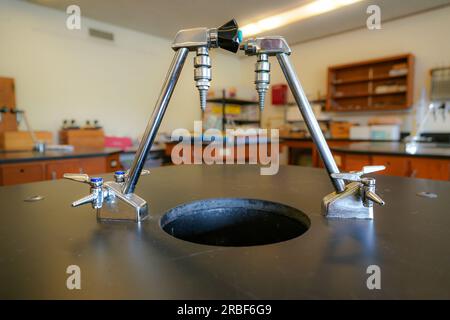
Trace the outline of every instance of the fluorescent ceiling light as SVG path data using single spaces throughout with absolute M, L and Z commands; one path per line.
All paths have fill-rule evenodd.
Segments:
M 275 29 L 289 24 L 298 21 L 318 15 L 349 5 L 359 2 L 364 0 L 316 0 L 314 1 L 296 8 L 258 21 L 244 26 L 241 29 L 244 37 L 250 36 L 269 30 Z

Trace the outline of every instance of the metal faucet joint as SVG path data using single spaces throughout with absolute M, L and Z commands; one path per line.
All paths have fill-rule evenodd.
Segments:
M 269 87 L 270 81 L 270 63 L 268 59 L 268 55 L 264 53 L 257 55 L 257 61 L 255 65 L 255 82 L 257 93 L 258 91 L 259 105 L 261 111 L 264 109 L 266 93 Z
M 210 87 L 211 77 L 211 63 L 209 55 L 209 51 L 207 47 L 199 47 L 196 52 L 197 54 L 194 58 L 194 79 L 199 92 L 200 98 L 200 107 L 204 112 L 206 107 L 207 94 Z

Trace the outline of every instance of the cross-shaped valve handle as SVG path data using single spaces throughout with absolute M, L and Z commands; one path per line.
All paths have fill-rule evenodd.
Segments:
M 103 201 L 107 194 L 107 191 L 103 187 L 103 178 L 99 177 L 90 177 L 86 174 L 73 174 L 67 173 L 62 176 L 66 179 L 78 182 L 89 184 L 91 188 L 90 190 L 90 194 L 80 199 L 73 202 L 71 206 L 75 207 L 89 203 L 91 203 L 94 209 L 102 208 Z

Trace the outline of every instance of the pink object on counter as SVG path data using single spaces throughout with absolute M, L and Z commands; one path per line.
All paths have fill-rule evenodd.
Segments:
M 119 137 L 109 136 L 105 136 L 105 147 L 119 148 L 123 150 L 125 150 L 133 146 L 132 139 L 128 137 Z

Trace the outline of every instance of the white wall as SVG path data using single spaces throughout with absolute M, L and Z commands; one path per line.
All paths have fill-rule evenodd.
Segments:
M 15 77 L 18 107 L 26 110 L 34 127 L 43 130 L 50 130 L 56 133 L 63 120 L 74 118 L 80 122 L 90 119 L 99 119 L 109 135 L 127 135 L 138 137 L 143 131 L 152 110 L 173 55 L 170 45 L 170 41 L 86 18 L 82 18 L 82 31 L 70 31 L 65 28 L 66 13 L 22 1 L 0 0 L 0 76 Z M 428 72 L 430 68 L 450 64 L 450 45 L 448 33 L 450 29 L 450 6 L 400 20 L 384 23 L 381 31 L 358 30 L 293 46 L 292 59 L 306 92 L 312 96 L 319 90 L 325 94 L 327 67 L 331 65 L 410 52 L 416 55 L 415 98 L 419 97 L 421 88 L 428 83 Z M 197 90 L 193 80 L 192 54 L 190 54 L 160 131 L 169 131 L 181 127 L 192 129 L 194 120 L 200 119 Z M 253 86 L 255 58 L 240 58 L 222 51 L 212 51 L 213 88 Z M 113 32 L 115 36 L 114 43 L 89 37 L 87 33 L 89 26 Z M 364 123 L 373 114 L 363 115 L 357 113 L 349 116 L 336 113 L 331 115 L 336 119 L 347 119 Z M 272 59 L 272 84 L 285 82 L 275 59 Z M 445 122 L 429 123 L 426 131 L 450 131 L 450 121 Z M 275 116 L 282 117 L 282 110 L 267 106 L 264 115 L 265 119 Z M 400 113 L 394 112 L 404 118 L 404 130 L 410 130 L 409 111 Z
M 421 89 L 429 84 L 429 69 L 440 66 L 450 65 L 450 6 L 441 9 L 428 12 L 402 19 L 384 23 L 380 31 L 370 31 L 366 28 L 292 46 L 292 60 L 307 94 L 315 97 L 317 91 L 326 92 L 327 66 L 405 53 L 412 53 L 416 56 L 414 94 L 416 101 L 420 96 Z M 428 121 L 426 128 L 427 132 L 450 132 L 450 119 L 445 122 L 441 120 L 435 123 Z M 359 112 L 344 117 L 342 113 L 332 113 L 333 118 L 350 120 L 365 123 L 369 117 L 376 115 L 367 113 L 362 116 Z M 274 58 L 272 64 L 271 83 L 286 83 L 277 62 Z M 404 118 L 404 130 L 410 130 L 410 111 L 406 112 L 393 112 Z M 271 117 L 280 116 L 282 109 L 268 106 L 265 117 Z M 243 69 L 253 70 L 254 59 L 244 58 L 246 65 Z M 244 72 L 243 77 L 244 82 L 252 81 L 252 75 Z
M 156 101 L 163 81 L 172 58 L 171 41 L 92 20 L 87 18 L 82 18 L 82 30 L 72 31 L 66 29 L 66 16 L 64 12 L 51 9 L 21 1 L 9 0 L 0 0 L 0 76 L 15 77 L 16 86 L 17 107 L 25 109 L 35 130 L 50 130 L 56 133 L 64 119 L 74 119 L 83 124 L 86 119 L 98 119 L 105 128 L 107 134 L 137 137 L 142 133 Z M 193 55 L 190 54 L 163 123 L 160 131 L 169 131 L 180 127 L 192 129 L 194 120 L 200 119 L 199 99 L 193 78 Z M 230 54 L 215 53 L 211 55 L 214 68 L 212 85 L 220 87 L 234 85 L 235 73 L 239 71 L 240 60 Z M 93 27 L 115 33 L 114 43 L 88 36 L 88 27 Z

